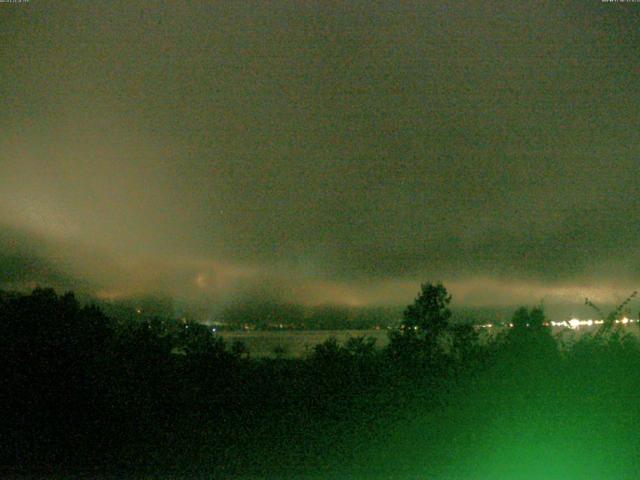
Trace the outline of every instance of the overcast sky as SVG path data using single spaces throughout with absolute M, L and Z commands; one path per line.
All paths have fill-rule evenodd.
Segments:
M 542 301 L 616 300 L 637 287 L 640 273 L 640 4 L 602 3 L 598 0 L 541 1 L 319 2 L 86 2 L 33 0 L 23 4 L 0 3 L 0 263 L 5 287 L 39 283 L 94 292 L 109 298 L 160 292 L 189 301 L 223 303 L 243 295 L 262 295 L 305 304 L 403 304 L 413 299 L 422 281 L 443 280 L 459 305 L 503 305 Z

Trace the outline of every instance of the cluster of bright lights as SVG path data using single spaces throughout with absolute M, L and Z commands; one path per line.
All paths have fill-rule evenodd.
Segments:
M 604 320 L 592 320 L 594 319 L 583 320 L 576 318 L 572 318 L 569 320 L 557 321 L 553 321 L 543 324 L 546 326 L 557 327 L 561 327 L 573 329 L 578 329 L 581 327 L 590 327 L 604 324 Z M 625 325 L 640 322 L 638 320 L 625 317 L 621 319 L 615 320 L 615 323 Z M 483 324 L 477 326 L 482 328 L 491 329 L 495 325 L 491 323 Z M 509 328 L 514 328 L 514 323 L 508 323 L 504 325 Z
M 605 322 L 602 320 L 594 320 L 590 319 L 586 320 L 581 320 L 576 318 L 572 318 L 571 320 L 565 321 L 556 322 L 552 321 L 551 324 L 554 327 L 562 327 L 574 329 L 578 329 L 580 327 L 597 325 L 601 325 Z
M 597 320 L 587 319 L 589 320 L 581 320 L 577 318 L 573 318 L 568 321 L 555 322 L 551 321 L 551 325 L 555 327 L 562 327 L 574 329 L 577 329 L 581 327 L 590 327 L 596 325 L 600 325 L 604 324 L 604 320 L 599 319 Z M 615 324 L 621 324 L 626 325 L 632 323 L 636 323 L 639 321 L 625 317 L 624 318 L 615 320 Z

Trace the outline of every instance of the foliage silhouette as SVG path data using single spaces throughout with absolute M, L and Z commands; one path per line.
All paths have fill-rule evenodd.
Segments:
M 542 306 L 538 306 L 528 309 L 523 306 L 514 311 L 511 322 L 512 327 L 508 329 L 504 341 L 510 362 L 518 362 L 522 364 L 529 362 L 552 364 L 558 360 L 558 351 L 557 344 L 551 333 L 551 329 L 547 320 Z
M 389 333 L 390 342 L 387 353 L 408 372 L 413 372 L 417 373 L 426 369 L 445 368 L 444 345 L 448 340 L 444 337 L 451 334 L 449 320 L 452 314 L 448 307 L 452 298 L 441 283 L 435 284 L 428 282 L 421 285 L 421 289 L 413 304 L 409 305 L 403 313 L 403 319 L 399 329 Z
M 629 303 L 638 295 L 638 291 L 634 291 L 622 302 L 607 315 L 605 315 L 599 307 L 587 298 L 585 298 L 585 304 L 595 310 L 603 321 L 602 325 L 597 334 L 605 334 L 611 331 L 612 328 L 616 325 L 616 321 L 621 319 L 622 314 Z
M 633 440 L 640 425 L 640 404 L 634 400 L 640 380 L 640 350 L 636 338 L 616 329 L 606 336 L 585 335 L 559 352 L 541 308 L 518 308 L 506 333 L 480 343 L 477 329 L 468 324 L 449 324 L 451 298 L 442 285 L 425 284 L 388 346 L 378 350 L 372 338 L 354 337 L 341 344 L 334 338 L 316 346 L 308 358 L 251 358 L 241 344 L 229 346 L 207 326 L 154 318 L 108 318 L 97 307 L 81 306 L 72 293 L 59 296 L 51 289 L 37 289 L 28 295 L 0 293 L 0 324 L 1 412 L 10 412 L 0 424 L 0 468 L 15 473 L 72 475 L 91 469 L 92 474 L 152 476 L 302 476 L 326 471 L 341 477 L 394 476 L 444 478 L 528 476 L 544 451 L 548 466 L 560 461 L 554 452 L 575 456 L 573 469 L 585 462 L 599 477 L 628 477 L 625 465 L 632 465 L 640 452 Z M 505 468 L 485 463 L 497 453 L 505 459 Z M 589 464 L 594 457 L 605 461 L 615 452 L 617 464 Z
M 426 283 L 421 285 L 421 290 L 414 303 L 406 308 L 403 314 L 402 328 L 408 331 L 419 331 L 421 336 L 432 341 L 447 329 L 449 320 L 451 316 L 451 312 L 448 306 L 451 301 L 451 297 L 444 286 L 440 283 L 435 285 L 431 283 Z

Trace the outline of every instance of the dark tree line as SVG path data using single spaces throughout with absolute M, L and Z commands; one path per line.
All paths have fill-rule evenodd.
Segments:
M 451 323 L 450 296 L 443 285 L 426 283 L 404 312 L 402 324 L 391 335 L 389 346 L 378 349 L 373 338 L 355 337 L 342 344 L 333 339 L 316 346 L 306 358 L 253 358 L 242 343 L 228 345 L 205 325 L 154 318 L 110 318 L 93 306 L 81 306 L 70 292 L 60 296 L 50 289 L 35 289 L 30 295 L 0 293 L 0 410 L 0 467 L 8 472 L 49 473 L 138 473 L 302 475 L 329 472 L 336 475 L 405 474 L 464 474 L 465 462 L 480 462 L 477 451 L 491 458 L 493 447 L 519 452 L 520 465 L 532 462 L 550 445 L 559 447 L 573 440 L 586 456 L 588 445 L 605 438 L 615 448 L 625 444 L 626 459 L 639 452 L 626 444 L 632 427 L 640 426 L 640 403 L 634 400 L 640 385 L 640 350 L 634 337 L 609 325 L 606 334 L 588 335 L 561 345 L 552 335 L 541 307 L 517 309 L 512 318 L 513 327 L 491 338 L 483 338 L 474 326 Z M 519 433 L 503 446 L 498 433 L 506 438 L 515 430 Z M 588 418 L 576 413 L 581 407 L 591 412 Z M 617 432 L 610 425 L 622 425 Z

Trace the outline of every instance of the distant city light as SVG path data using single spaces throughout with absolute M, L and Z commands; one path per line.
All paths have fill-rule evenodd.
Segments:
M 551 325 L 555 327 L 563 327 L 567 328 L 576 329 L 586 326 L 590 327 L 596 325 L 600 325 L 604 324 L 604 320 L 598 319 L 600 320 L 587 319 L 589 320 L 582 320 L 575 318 L 573 318 L 567 322 L 568 321 L 553 322 L 552 320 Z M 636 323 L 639 321 L 625 317 L 614 322 L 617 324 L 621 324 L 626 325 L 630 323 Z
M 591 319 L 583 320 L 574 317 L 567 321 L 566 320 L 560 321 L 551 321 L 545 324 L 545 326 L 569 328 L 575 330 L 581 327 L 590 327 L 604 324 L 604 320 L 599 319 L 595 320 Z M 615 320 L 615 324 L 629 325 L 627 324 L 638 323 L 639 320 L 634 319 L 630 319 L 626 316 L 621 319 Z M 493 323 L 488 323 L 486 324 L 481 324 L 476 327 L 480 328 L 489 329 L 496 327 Z M 514 327 L 514 323 L 507 323 L 504 327 L 512 328 Z

